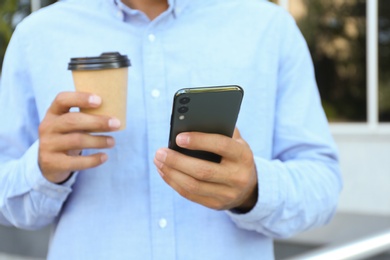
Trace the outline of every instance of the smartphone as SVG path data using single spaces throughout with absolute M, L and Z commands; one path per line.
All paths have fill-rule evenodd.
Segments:
M 219 163 L 221 160 L 221 156 L 210 152 L 185 149 L 177 146 L 175 139 L 178 134 L 184 132 L 195 132 L 214 133 L 232 137 L 242 102 L 244 92 L 241 86 L 233 85 L 221 86 L 206 87 L 188 88 L 180 89 L 175 93 L 172 108 L 170 127 L 169 148 L 190 156 Z

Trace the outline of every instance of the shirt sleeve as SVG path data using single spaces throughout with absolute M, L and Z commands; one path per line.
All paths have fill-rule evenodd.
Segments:
M 24 59 L 26 50 L 23 45 L 20 33 L 16 30 L 8 47 L 3 66 L 0 85 L 0 117 L 2 121 L 0 129 L 0 224 L 28 229 L 36 229 L 49 224 L 53 221 L 60 211 L 63 203 L 71 191 L 71 186 L 75 180 L 75 175 L 63 185 L 57 185 L 46 180 L 43 176 L 38 165 L 38 135 L 39 117 L 29 76 L 29 70 Z
M 281 24 L 281 32 L 284 32 L 280 43 L 277 95 L 276 101 L 273 143 L 273 158 L 269 160 L 255 156 L 259 184 L 258 201 L 254 208 L 246 214 L 227 213 L 239 227 L 250 230 L 254 230 L 273 238 L 285 238 L 310 228 L 323 225 L 329 222 L 334 214 L 342 186 L 342 182 L 339 168 L 337 150 L 329 130 L 327 120 L 322 107 L 316 83 L 312 61 L 306 43 L 294 21 L 289 15 L 284 15 L 284 20 Z

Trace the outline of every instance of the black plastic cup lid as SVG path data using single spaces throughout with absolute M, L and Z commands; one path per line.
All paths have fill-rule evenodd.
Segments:
M 68 70 L 94 70 L 111 69 L 127 67 L 131 66 L 130 61 L 126 55 L 122 55 L 117 52 L 107 52 L 100 55 L 101 56 L 94 57 L 72 58 L 68 65 Z

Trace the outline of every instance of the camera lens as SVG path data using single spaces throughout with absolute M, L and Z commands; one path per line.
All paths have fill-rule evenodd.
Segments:
M 188 97 L 184 97 L 180 99 L 179 102 L 184 105 L 184 104 L 188 104 L 190 102 L 190 98 Z
M 180 113 L 184 113 L 188 112 L 189 108 L 184 106 L 180 107 L 179 106 L 178 112 Z

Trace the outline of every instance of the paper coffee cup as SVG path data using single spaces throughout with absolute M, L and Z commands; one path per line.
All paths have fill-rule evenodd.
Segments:
M 130 61 L 126 55 L 122 55 L 117 52 L 108 52 L 96 57 L 71 58 L 67 68 L 72 71 L 73 79 L 76 91 L 94 93 L 102 98 L 102 103 L 99 108 L 87 109 L 80 109 L 81 112 L 90 114 L 110 116 L 118 118 L 121 122 L 120 131 L 126 128 L 127 95 L 128 77 L 128 67 L 131 66 Z

